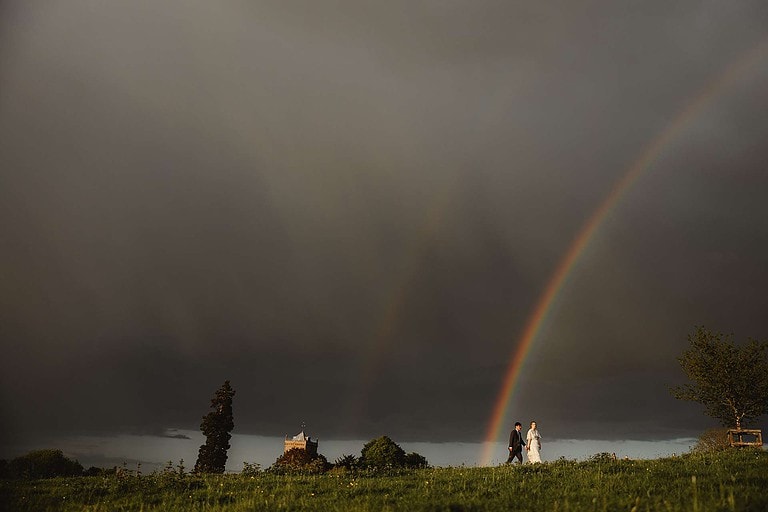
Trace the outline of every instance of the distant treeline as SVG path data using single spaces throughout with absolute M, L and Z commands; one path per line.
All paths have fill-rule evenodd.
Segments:
M 104 471 L 97 468 L 92 468 L 86 471 L 78 461 L 65 457 L 61 450 L 52 449 L 36 450 L 8 461 L 0 459 L 0 477 L 8 479 L 28 478 L 33 479 L 67 476 L 82 476 L 94 471 L 99 472 Z
M 344 455 L 331 464 L 323 455 L 311 453 L 301 449 L 292 449 L 278 457 L 274 464 L 265 470 L 268 472 L 283 474 L 312 474 L 323 473 L 334 469 L 342 471 L 394 469 L 416 469 L 429 467 L 427 459 L 415 452 L 407 453 L 396 443 L 386 436 L 382 436 L 367 443 L 363 448 L 359 457 Z M 0 459 L 0 479 L 38 479 L 77 476 L 105 476 L 112 475 L 123 477 L 138 473 L 122 467 L 105 468 L 91 467 L 86 469 L 76 460 L 66 457 L 60 449 L 44 449 L 35 451 L 8 461 Z M 174 469 L 173 462 L 169 461 L 167 466 L 159 472 L 163 475 L 175 474 L 183 477 L 186 473 L 182 460 Z M 259 465 L 245 462 L 242 474 L 251 475 L 261 472 Z

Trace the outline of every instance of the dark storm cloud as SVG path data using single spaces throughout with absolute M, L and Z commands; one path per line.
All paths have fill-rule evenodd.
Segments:
M 236 388 L 237 430 L 280 436 L 305 420 L 325 437 L 388 434 L 410 439 L 477 440 L 482 436 L 511 352 L 542 287 L 584 221 L 650 141 L 705 87 L 767 36 L 768 12 L 763 2 L 528 3 L 524 2 L 189 2 L 110 4 L 82 1 L 59 5 L 35 2 L 3 3 L 0 36 L 0 176 L 2 420 L 6 434 L 37 431 L 164 432 L 167 427 L 195 428 L 215 388 L 229 378 Z M 696 323 L 759 338 L 767 331 L 760 298 L 766 286 L 765 150 L 768 58 L 763 56 L 699 113 L 613 211 L 575 268 L 540 334 L 515 394 L 511 414 L 520 419 L 535 415 L 551 435 L 633 437 L 689 434 L 707 423 L 696 408 L 675 404 L 665 389 L 681 377 L 674 361 Z

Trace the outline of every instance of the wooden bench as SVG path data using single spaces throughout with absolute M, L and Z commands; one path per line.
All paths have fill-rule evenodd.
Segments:
M 733 447 L 762 447 L 763 444 L 761 430 L 757 429 L 729 429 L 727 433 L 729 444 Z M 753 437 L 754 441 L 745 440 L 746 436 L 748 438 Z

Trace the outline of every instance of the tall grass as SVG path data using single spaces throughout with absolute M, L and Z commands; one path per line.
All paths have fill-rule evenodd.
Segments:
M 384 473 L 335 471 L 320 475 L 282 475 L 263 473 L 246 477 L 237 474 L 200 477 L 175 474 L 158 474 L 139 477 L 79 477 L 42 480 L 0 481 L 0 505 L 7 511 L 270 511 L 281 510 L 314 511 L 583 511 L 756 511 L 768 511 L 768 453 L 761 450 L 740 450 L 708 454 L 692 454 L 656 460 L 613 460 L 598 457 L 586 462 L 562 461 L 537 465 L 507 466 L 488 468 L 462 467 L 426 469 Z

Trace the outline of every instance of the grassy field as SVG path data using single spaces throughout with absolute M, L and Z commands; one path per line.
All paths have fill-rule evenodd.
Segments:
M 586 462 L 562 461 L 547 464 L 485 468 L 464 467 L 426 469 L 392 473 L 331 472 L 321 475 L 278 475 L 263 472 L 249 478 L 237 474 L 205 477 L 173 474 L 122 477 L 79 477 L 44 480 L 0 480 L 0 505 L 6 511 L 262 511 L 284 510 L 309 511 L 512 511 L 516 510 L 547 511 L 764 511 L 768 510 L 768 451 L 743 450 L 708 454 L 691 454 L 658 460 L 616 461 L 598 457 Z

